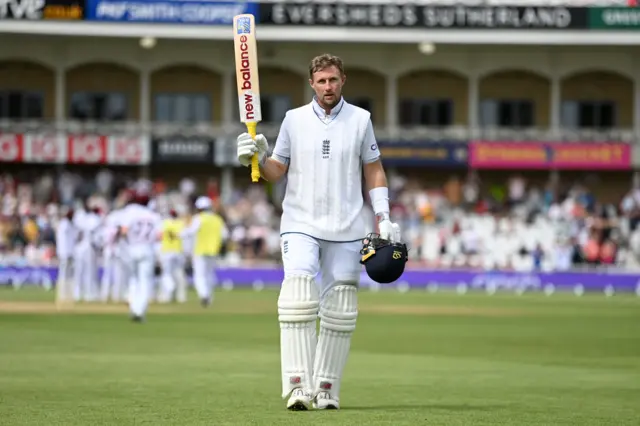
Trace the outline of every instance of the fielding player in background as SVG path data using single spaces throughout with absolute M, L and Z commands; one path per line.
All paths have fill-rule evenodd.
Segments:
M 185 263 L 182 240 L 180 234 L 184 227 L 184 220 L 179 217 L 176 209 L 171 209 L 168 218 L 164 219 L 162 227 L 162 236 L 160 252 L 160 258 L 162 273 L 161 282 L 161 286 L 158 299 L 159 303 L 167 303 L 173 300 L 175 293 L 175 300 L 180 303 L 186 302 L 186 290 Z
M 117 270 L 119 265 L 117 247 L 119 241 L 117 234 L 119 219 L 122 209 L 116 208 L 107 214 L 104 220 L 103 231 L 104 235 L 103 239 L 104 243 L 103 248 L 103 273 L 101 281 L 100 298 L 102 302 L 112 301 L 116 302 L 120 300 L 120 295 L 121 287 L 115 279 L 120 278 Z
M 128 268 L 128 264 L 124 250 L 124 239 L 119 231 L 120 217 L 123 211 L 124 206 L 134 195 L 134 191 L 127 189 L 121 192 L 115 202 L 115 209 L 108 213 L 104 221 L 104 225 L 103 274 L 101 284 L 101 299 L 104 303 L 109 300 L 118 303 L 122 302 L 125 298 L 125 293 L 128 288 L 128 283 L 130 276 Z
M 360 258 L 361 242 L 369 227 L 363 214 L 362 177 L 363 172 L 378 224 L 380 236 L 390 240 L 399 233 L 398 226 L 390 222 L 387 182 L 374 134 L 369 112 L 345 102 L 341 95 L 346 78 L 341 58 L 329 55 L 323 55 L 312 59 L 309 69 L 309 83 L 316 93 L 311 103 L 287 112 L 271 157 L 267 157 L 268 144 L 264 135 L 257 135 L 254 141 L 247 132 L 238 137 L 238 160 L 249 167 L 252 154 L 257 152 L 260 158 L 262 178 L 272 182 L 278 181 L 286 172 L 288 181 L 284 199 L 281 223 L 282 254 L 285 275 L 278 301 L 281 342 L 282 396 L 287 399 L 287 408 L 291 410 L 308 410 L 312 404 L 317 409 L 338 409 L 341 380 L 357 318 L 357 290 L 361 271 Z M 320 316 L 320 337 L 316 338 L 316 319 Z M 314 282 L 319 271 L 322 277 L 319 283 Z
M 124 240 L 124 257 L 127 261 L 131 276 L 129 282 L 129 304 L 132 321 L 142 322 L 146 314 L 154 279 L 154 268 L 156 259 L 154 246 L 160 237 L 162 220 L 160 216 L 147 207 L 149 200 L 149 190 L 146 185 L 142 185 L 136 190 L 133 202 L 124 207 L 119 219 L 120 230 Z
M 79 301 L 95 301 L 98 297 L 98 249 L 95 244 L 97 235 L 94 234 L 101 228 L 102 221 L 99 215 L 99 209 L 90 207 L 87 200 L 85 203 L 84 210 L 76 213 L 73 217 L 73 225 L 78 231 L 78 241 L 75 246 L 74 262 L 75 299 Z
M 59 263 L 58 268 L 58 276 L 57 283 L 56 300 L 58 304 L 64 304 L 73 303 L 74 299 L 73 274 L 73 257 L 74 247 L 78 238 L 78 231 L 74 226 L 72 222 L 74 213 L 72 209 L 68 209 L 61 218 L 56 230 L 56 252 Z
M 222 217 L 212 211 L 212 201 L 208 197 L 202 196 L 196 199 L 195 207 L 197 211 L 188 227 L 181 232 L 181 238 L 193 238 L 193 250 L 192 261 L 194 285 L 203 307 L 209 306 L 213 299 L 214 287 L 216 283 L 215 268 L 215 261 L 220 252 L 223 242 L 227 235 L 227 230 Z

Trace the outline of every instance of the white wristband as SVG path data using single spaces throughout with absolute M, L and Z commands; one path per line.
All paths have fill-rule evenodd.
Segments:
M 379 215 L 384 213 L 388 214 L 390 210 L 389 203 L 388 187 L 378 187 L 370 190 L 369 193 L 372 205 L 375 215 Z

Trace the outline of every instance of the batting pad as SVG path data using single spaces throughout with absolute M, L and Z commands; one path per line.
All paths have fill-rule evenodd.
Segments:
M 349 354 L 351 338 L 356 326 L 357 314 L 357 288 L 355 283 L 343 283 L 335 286 L 327 293 L 320 307 L 320 333 L 316 353 L 314 369 L 314 387 L 313 392 L 314 396 L 323 391 L 329 392 L 333 399 L 339 400 L 341 380 L 344 368 Z
M 318 315 L 319 301 L 319 295 L 313 276 L 295 276 L 287 278 L 283 281 L 278 301 L 278 309 L 280 326 L 281 362 L 283 399 L 287 397 L 293 389 L 300 387 L 306 392 L 311 393 L 313 384 L 313 364 L 317 341 L 316 330 L 316 323 Z

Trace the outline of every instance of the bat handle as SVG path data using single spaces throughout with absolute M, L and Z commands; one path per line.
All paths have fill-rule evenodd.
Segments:
M 257 152 L 252 156 L 251 163 L 251 176 L 252 182 L 259 182 L 260 177 L 259 162 L 259 156 Z M 257 123 L 254 122 L 246 123 L 247 130 L 254 140 L 256 136 L 256 131 Z

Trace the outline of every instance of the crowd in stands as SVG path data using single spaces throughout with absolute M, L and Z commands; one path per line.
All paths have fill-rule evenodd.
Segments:
M 465 176 L 453 176 L 442 185 L 429 185 L 390 169 L 388 178 L 392 203 L 392 219 L 400 224 L 404 239 L 410 248 L 410 266 L 437 268 L 473 268 L 519 270 L 564 270 L 597 266 L 634 268 L 640 265 L 640 230 L 636 228 L 640 218 L 640 179 L 629 179 L 630 191 L 617 203 L 601 204 L 585 183 L 563 182 L 552 174 L 543 188 L 531 185 L 523 175 L 514 174 L 501 186 L 486 187 L 473 170 Z M 65 170 L 15 175 L 0 172 L 0 264 L 55 264 L 55 229 L 64 206 L 77 207 L 80 199 L 87 199 L 105 214 L 119 204 L 122 190 L 136 180 L 137 176 L 95 169 L 84 174 Z M 261 262 L 279 262 L 279 202 L 267 185 L 239 187 L 223 194 L 216 179 L 186 177 L 172 186 L 159 179 L 154 180 L 155 208 L 165 214 L 171 206 L 188 217 L 194 196 L 207 194 L 224 218 L 230 232 L 223 256 L 223 264 L 234 265 Z
M 470 267 L 475 268 L 526 271 L 552 271 L 599 267 L 611 267 L 636 268 L 640 258 L 640 230 L 637 226 L 640 219 L 640 178 L 629 179 L 630 191 L 617 203 L 600 203 L 584 182 L 564 183 L 552 173 L 543 188 L 529 185 L 525 177 L 516 173 L 506 181 L 504 186 L 484 188 L 475 171 L 470 171 L 464 179 L 452 177 L 440 188 L 424 189 L 415 181 L 406 180 L 400 176 L 391 176 L 392 198 L 397 202 L 392 206 L 393 219 L 402 224 L 406 239 L 414 249 L 413 258 L 432 267 Z

